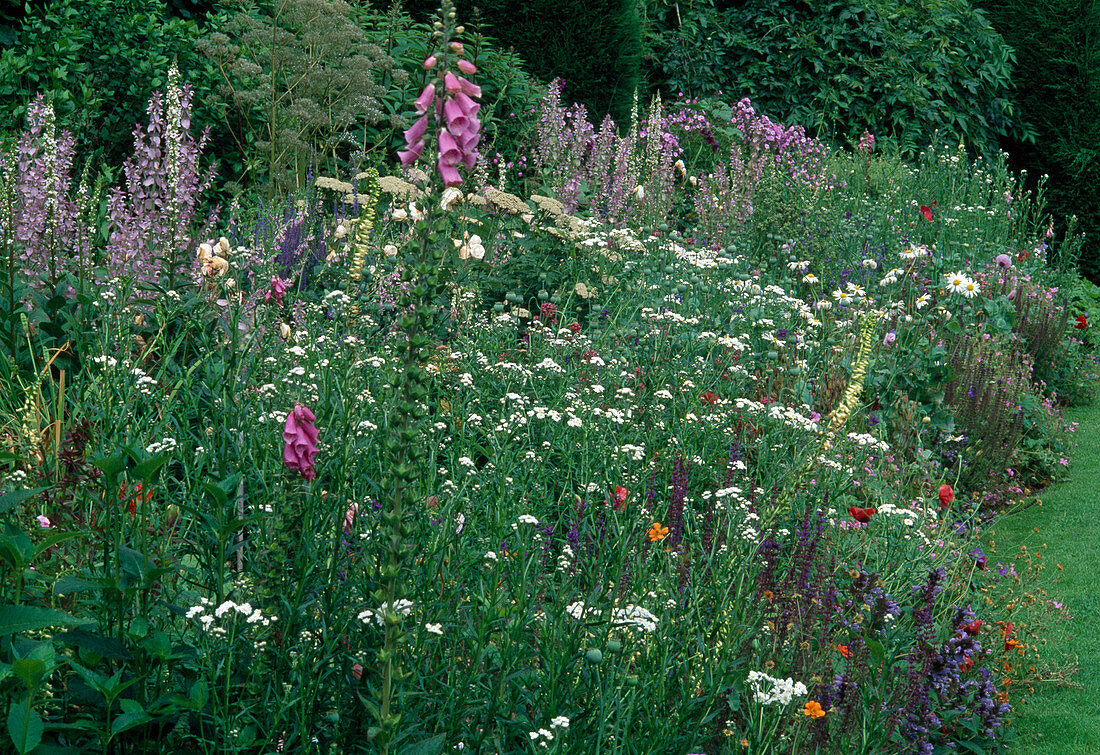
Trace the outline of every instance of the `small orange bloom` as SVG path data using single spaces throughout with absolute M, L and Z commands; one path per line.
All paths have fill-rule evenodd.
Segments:
M 774 599 L 774 593 L 770 590 L 766 590 L 763 592 L 763 596 L 770 604 Z
M 804 705 L 804 715 L 816 719 L 825 716 L 825 712 L 820 704 L 816 701 L 811 700 Z
M 649 528 L 647 532 L 648 538 L 650 542 L 654 542 L 662 540 L 668 536 L 669 532 L 668 527 L 663 526 L 658 522 L 654 522 Z
M 844 658 L 851 658 L 853 654 L 846 644 L 840 644 L 836 646 L 838 651 Z

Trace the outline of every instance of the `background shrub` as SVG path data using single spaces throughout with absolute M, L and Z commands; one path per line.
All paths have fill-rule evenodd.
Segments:
M 150 93 L 164 88 L 170 63 L 176 59 L 184 78 L 203 90 L 206 73 L 192 45 L 201 32 L 193 21 L 169 17 L 164 0 L 120 0 L 114 3 L 93 3 L 76 0 L 53 0 L 23 16 L 10 44 L 0 55 L 0 131 L 17 132 L 33 96 L 41 91 L 52 103 L 60 126 L 73 132 L 78 155 L 100 154 L 107 163 L 119 163 L 130 152 L 132 124 L 142 120 Z
M 994 27 L 1014 49 L 1018 64 L 1014 77 L 1020 114 L 1034 127 L 1037 137 L 1034 143 L 1014 138 L 1005 142 L 1014 170 L 1026 169 L 1034 179 L 1049 174 L 1046 201 L 1060 234 L 1066 231 L 1068 216 L 1077 215 L 1080 230 L 1085 233 L 1085 245 L 1080 261 L 1081 271 L 1095 281 L 1100 279 L 1100 251 L 1094 239 L 1100 227 L 1100 126 L 1094 116 L 1100 97 L 1100 59 L 1094 39 L 1100 30 L 1100 9 L 1095 4 L 1066 0 L 1040 0 L 1036 2 L 1009 0 L 1005 2 L 982 2 Z
M 962 140 L 988 155 L 997 150 L 997 138 L 1010 135 L 1024 141 L 1031 138 L 1011 98 L 1012 49 L 967 0 L 879 0 L 858 6 L 844 0 L 815 3 L 756 0 L 724 6 L 717 0 L 698 0 L 689 4 L 650 0 L 647 10 L 649 54 L 646 62 L 654 84 L 667 91 L 702 97 L 720 91 L 735 99 L 746 96 L 771 117 L 798 124 L 819 135 L 853 141 L 864 129 L 896 138 L 907 155 L 928 144 L 937 132 L 954 143 Z
M 484 0 L 478 3 L 485 32 L 506 48 L 513 47 L 526 62 L 526 70 L 543 82 L 559 77 L 565 80 L 563 99 L 583 103 L 597 122 L 609 113 L 620 126 L 628 122 L 635 89 L 641 85 L 642 25 L 635 0 L 571 0 L 567 2 L 544 0 L 516 3 L 505 0 Z

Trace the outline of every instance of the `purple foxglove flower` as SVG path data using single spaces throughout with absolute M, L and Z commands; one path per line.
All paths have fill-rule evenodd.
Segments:
M 286 419 L 283 436 L 285 445 L 283 454 L 284 464 L 289 468 L 299 472 L 308 482 L 316 478 L 314 459 L 318 450 L 316 444 L 318 430 L 315 425 L 316 417 L 310 409 L 297 403 Z
M 407 146 L 411 147 L 417 142 L 421 141 L 425 135 L 428 123 L 428 115 L 426 114 L 420 118 L 408 129 L 404 132 L 404 136 Z
M 444 78 L 444 82 L 446 90 L 449 94 L 455 95 L 461 92 L 472 98 L 479 98 L 481 95 L 481 88 L 462 77 L 458 77 L 449 71 Z
M 439 137 L 440 163 L 452 166 L 456 165 L 460 160 L 462 156 L 462 151 L 459 147 L 453 135 L 448 130 L 444 129 L 440 131 Z
M 445 186 L 456 186 L 462 184 L 462 179 L 455 166 L 444 163 L 443 158 L 440 157 L 438 164 L 440 174 L 444 182 Z
M 477 71 L 476 66 L 471 62 L 464 59 L 458 59 L 457 66 L 462 73 L 468 75 L 474 75 Z
M 408 167 L 414 163 L 420 157 L 425 146 L 424 140 L 420 140 L 415 144 L 410 146 L 410 149 L 406 151 L 399 151 L 398 156 L 403 167 Z
M 476 116 L 480 109 L 480 104 L 471 99 L 468 95 L 461 91 L 454 96 L 453 101 L 457 103 L 468 117 L 472 117 Z
M 452 99 L 446 102 L 444 106 L 444 114 L 447 125 L 447 129 L 457 140 L 461 140 L 469 125 L 470 121 L 460 104 L 456 100 Z
M 414 102 L 417 114 L 420 115 L 425 114 L 433 102 L 435 95 L 435 88 L 434 84 L 428 84 L 419 96 Z

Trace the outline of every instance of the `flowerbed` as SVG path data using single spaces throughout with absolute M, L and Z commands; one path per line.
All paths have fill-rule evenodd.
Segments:
M 1052 600 L 1013 603 L 1015 564 L 989 564 L 974 540 L 983 521 L 1062 471 L 1069 443 L 1057 396 L 1087 393 L 1086 317 L 1066 306 L 1074 277 L 1047 259 L 1059 246 L 1004 165 L 971 164 L 961 152 L 930 151 L 912 168 L 877 153 L 869 134 L 854 152 L 834 151 L 739 104 L 655 103 L 627 130 L 596 128 L 549 96 L 532 156 L 546 180 L 477 176 L 478 123 L 476 71 L 447 27 L 407 136 L 406 181 L 366 172 L 350 184 L 332 179 L 282 208 L 231 208 L 204 226 L 190 222 L 203 186 L 184 87 L 155 100 L 123 189 L 111 196 L 108 244 L 94 244 L 98 201 L 70 188 L 65 144 L 41 102 L 16 159 L 5 162 L 7 256 L 4 450 L 0 682 L 13 746 L 138 751 L 155 742 L 177 752 L 896 752 L 988 749 L 1000 740 L 1020 683 L 1049 673 L 1036 632 L 1068 614 Z

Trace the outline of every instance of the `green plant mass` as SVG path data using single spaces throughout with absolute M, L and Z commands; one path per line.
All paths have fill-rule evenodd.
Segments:
M 102 5 L 55 1 L 1 19 L 29 46 L 0 53 L 0 96 L 13 105 L 0 157 L 0 752 L 35 753 L 585 753 L 643 754 L 992 752 L 1028 744 L 1077 746 L 1032 711 L 1047 700 L 1065 701 L 1068 720 L 1088 722 L 1088 695 L 1060 694 L 1088 674 L 1087 565 L 1066 563 L 1074 533 L 1051 528 L 1040 548 L 1014 517 L 1051 484 L 1043 506 L 1088 534 L 1088 494 L 1068 494 L 1094 477 L 1084 445 L 1097 378 L 1100 290 L 1077 273 L 1088 239 L 1051 217 L 1047 181 L 1031 184 L 996 146 L 1023 127 L 1011 98 L 1010 51 L 977 11 L 963 2 L 557 4 L 468 11 L 445 1 L 432 18 L 333 0 L 137 3 L 115 29 Z M 644 43 L 652 81 L 637 79 Z

